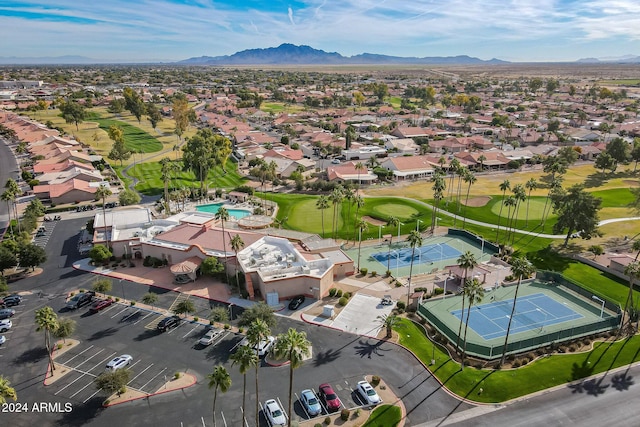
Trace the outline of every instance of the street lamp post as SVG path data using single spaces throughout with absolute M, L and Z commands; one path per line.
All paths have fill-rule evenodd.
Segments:
M 601 309 L 600 318 L 604 317 L 603 316 L 603 314 L 605 302 L 604 300 L 600 298 L 595 295 L 592 295 L 592 299 L 597 301 L 601 303 Z
M 233 321 L 233 310 L 232 308 L 234 304 L 232 303 L 231 303 L 228 308 L 229 312 L 229 320 L 232 321 Z
M 379 225 L 379 244 L 381 244 L 381 235 L 382 237 L 381 233 L 383 225 Z
M 122 289 L 123 300 L 126 300 L 124 286 L 123 280 L 125 279 L 120 279 L 119 281 L 121 285 Z
M 421 221 L 420 219 L 417 219 L 416 226 L 416 231 L 419 232 L 419 225 Z
M 400 239 L 400 231 L 401 229 L 400 230 L 401 225 L 405 225 L 399 221 L 398 222 L 398 242 Z

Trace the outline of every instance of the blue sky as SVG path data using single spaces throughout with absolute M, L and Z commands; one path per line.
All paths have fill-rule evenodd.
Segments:
M 484 59 L 497 58 L 513 61 L 570 61 L 586 57 L 616 57 L 629 54 L 640 55 L 640 0 L 301 0 L 295 1 L 259 0 L 26 0 L 0 2 L 0 56 L 34 57 L 72 55 L 81 55 L 101 60 L 136 61 L 178 60 L 201 55 L 213 56 L 230 54 L 244 49 L 274 47 L 282 43 L 302 44 L 347 56 L 365 52 L 402 56 L 440 56 L 469 55 Z

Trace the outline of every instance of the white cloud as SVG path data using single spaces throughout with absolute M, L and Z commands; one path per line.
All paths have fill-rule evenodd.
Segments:
M 288 7 L 288 16 L 289 20 L 292 25 L 296 25 L 295 24 L 293 16 L 293 9 L 290 7 Z

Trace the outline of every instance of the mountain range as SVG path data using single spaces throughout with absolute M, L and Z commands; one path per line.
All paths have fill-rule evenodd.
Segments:
M 231 55 L 218 56 L 214 57 L 206 56 L 196 57 L 178 61 L 177 64 L 188 65 L 283 65 L 287 64 L 294 65 L 341 65 L 364 64 L 498 64 L 507 62 L 495 58 L 487 61 L 465 55 L 445 57 L 403 57 L 366 53 L 356 55 L 348 57 L 335 52 L 328 52 L 303 45 L 299 46 L 285 43 L 277 47 L 250 49 L 237 52 Z

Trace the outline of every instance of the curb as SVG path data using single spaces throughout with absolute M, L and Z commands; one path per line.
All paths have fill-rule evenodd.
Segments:
M 155 393 L 149 394 L 142 396 L 135 397 L 118 402 L 114 403 L 105 404 L 101 405 L 106 408 L 133 401 L 138 400 L 145 399 L 149 399 L 150 397 L 159 395 L 188 388 L 196 384 L 197 380 L 195 376 L 187 373 L 182 374 L 192 378 L 192 382 L 185 386 L 172 389 L 163 390 Z

